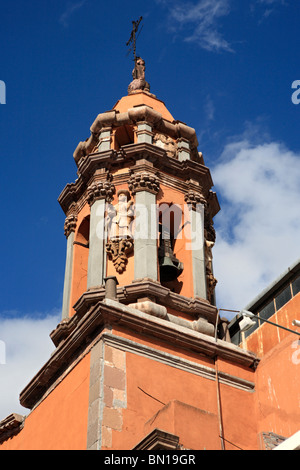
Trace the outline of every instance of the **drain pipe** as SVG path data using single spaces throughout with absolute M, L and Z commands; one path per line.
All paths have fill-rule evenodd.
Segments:
M 117 294 L 117 285 L 119 284 L 117 279 L 116 276 L 109 276 L 104 278 L 105 284 L 105 298 L 108 299 L 116 301 L 118 301 Z
M 218 365 L 218 355 L 216 354 L 214 358 L 215 368 L 216 377 L 217 399 L 218 408 L 219 424 L 219 429 L 221 441 L 222 450 L 225 450 L 225 440 L 223 436 L 223 430 L 222 413 L 221 409 L 220 388 L 219 378 Z M 236 310 L 228 309 L 218 309 L 217 314 L 215 328 L 215 341 L 217 344 L 218 340 L 217 335 L 219 319 L 220 319 L 220 311 L 230 312 L 234 312 L 237 313 L 237 311 Z
M 220 389 L 219 379 L 218 364 L 218 358 L 217 353 L 214 359 L 215 368 L 216 380 L 217 404 L 218 409 L 219 429 L 219 436 L 221 440 L 221 444 L 222 450 L 225 450 L 225 445 L 223 435 L 223 429 L 222 414 L 221 410 Z M 218 325 L 220 314 L 220 309 L 218 309 L 216 318 L 215 331 L 215 342 L 217 343 L 218 339 L 217 338 Z

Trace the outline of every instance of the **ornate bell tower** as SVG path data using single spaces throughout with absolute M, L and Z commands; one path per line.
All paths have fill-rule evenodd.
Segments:
M 137 58 L 137 65 L 133 74 L 134 78 L 128 89 L 128 95 L 119 100 L 112 110 L 98 115 L 91 127 L 91 136 L 84 142 L 80 142 L 74 154 L 78 170 L 78 178 L 74 184 L 68 184 L 60 196 L 59 201 L 66 215 L 65 232 L 67 239 L 67 251 L 63 306 L 63 320 L 72 317 L 82 299 L 97 295 L 100 299 L 105 297 L 105 284 L 107 279 L 115 278 L 117 298 L 123 303 L 130 304 L 146 300 L 173 309 L 176 304 L 182 314 L 183 309 L 189 319 L 197 321 L 199 331 L 214 335 L 216 312 L 214 304 L 214 288 L 216 283 L 212 267 L 212 249 L 215 239 L 213 219 L 219 209 L 216 194 L 210 190 L 213 185 L 210 173 L 197 149 L 198 144 L 195 130 L 183 123 L 174 119 L 163 103 L 149 91 L 150 87 L 145 80 L 145 64 L 141 58 Z
M 128 94 L 120 99 L 111 110 L 98 115 L 90 128 L 90 136 L 78 145 L 74 153 L 77 170 L 77 181 L 66 186 L 58 198 L 66 217 L 64 229 L 67 240 L 66 261 L 61 321 L 50 335 L 55 347 L 51 357 L 20 394 L 20 403 L 31 410 L 27 418 L 12 415 L 0 424 L 0 442 L 6 449 L 95 449 L 99 450 L 162 449 L 219 449 L 224 443 L 220 437 L 224 425 L 230 438 L 236 428 L 231 423 L 240 423 L 240 430 L 247 421 L 244 415 L 252 406 L 252 377 L 256 356 L 231 344 L 224 333 L 224 323 L 219 317 L 214 296 L 215 280 L 213 272 L 212 251 L 215 240 L 213 218 L 220 210 L 209 169 L 205 166 L 194 129 L 173 117 L 163 102 L 150 92 L 150 86 L 145 77 L 145 62 L 139 57 L 135 57 L 133 80 L 129 85 Z M 224 388 L 223 405 L 230 412 L 221 417 L 219 391 L 220 382 Z M 137 26 L 134 22 L 133 43 Z M 248 437 L 248 428 L 243 435 Z

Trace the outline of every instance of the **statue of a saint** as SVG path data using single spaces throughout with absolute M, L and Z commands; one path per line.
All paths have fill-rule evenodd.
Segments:
M 130 193 L 126 190 L 120 190 L 118 193 L 118 202 L 115 206 L 109 205 L 107 210 L 108 220 L 108 233 L 111 240 L 115 239 L 126 238 L 132 238 L 131 224 L 134 217 L 133 202 L 130 198 Z
M 132 72 L 133 80 L 128 87 L 128 94 L 137 90 L 144 90 L 148 92 L 150 92 L 150 86 L 148 82 L 146 82 L 145 77 L 145 62 L 141 57 L 137 57 L 135 62 L 135 66 Z
M 116 271 L 121 274 L 126 269 L 126 265 L 128 261 L 128 256 L 131 252 L 133 248 L 133 238 L 131 225 L 134 218 L 134 213 L 133 202 L 130 198 L 130 193 L 126 190 L 120 190 L 118 193 L 118 202 L 115 206 L 109 205 L 107 211 L 108 233 L 108 241 L 106 245 L 106 250 L 115 267 Z

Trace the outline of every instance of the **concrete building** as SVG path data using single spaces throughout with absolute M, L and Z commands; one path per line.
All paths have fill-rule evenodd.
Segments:
M 261 445 L 267 448 L 289 449 L 293 450 L 300 446 L 299 429 L 299 397 L 300 377 L 299 373 L 300 357 L 300 321 L 300 260 L 298 259 L 269 286 L 245 307 L 245 311 L 250 311 L 255 315 L 251 319 L 253 325 L 241 332 L 240 323 L 243 317 L 239 313 L 229 324 L 229 330 L 232 342 L 247 350 L 254 352 L 260 359 L 256 372 L 257 418 L 258 434 L 262 440 Z
M 198 148 L 195 130 L 174 118 L 162 101 L 152 94 L 144 76 L 144 62 L 139 59 L 134 80 L 129 86 L 128 95 L 121 98 L 110 111 L 98 115 L 90 129 L 91 135 L 75 149 L 74 156 L 78 171 L 76 182 L 67 184 L 58 199 L 66 216 L 65 235 L 67 240 L 62 319 L 50 336 L 56 348 L 51 357 L 20 394 L 20 403 L 31 411 L 26 417 L 11 414 L 0 423 L 0 448 L 4 450 L 38 449 L 84 450 L 205 450 L 264 449 L 272 439 L 277 445 L 298 431 L 299 413 L 297 397 L 299 382 L 291 363 L 286 368 L 286 361 L 291 361 L 295 336 L 287 330 L 282 337 L 264 325 L 239 342 L 234 331 L 241 319 L 228 324 L 215 304 L 214 289 L 217 282 L 213 275 L 212 251 L 215 240 L 213 218 L 220 210 L 211 175 Z M 294 311 L 290 316 L 295 319 L 300 297 L 293 289 L 293 296 L 285 306 Z M 276 310 L 276 321 L 285 321 Z M 280 358 L 280 371 L 274 366 Z M 259 301 L 253 305 L 260 312 Z M 284 399 L 288 386 L 289 398 Z M 263 345 L 260 331 L 264 331 Z

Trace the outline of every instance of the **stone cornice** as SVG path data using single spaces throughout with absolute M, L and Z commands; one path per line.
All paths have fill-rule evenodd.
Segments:
M 159 181 L 156 175 L 154 175 L 146 171 L 143 171 L 132 174 L 128 182 L 129 189 L 133 195 L 141 191 L 147 191 L 152 193 L 157 194 L 159 190 Z
M 151 107 L 143 104 L 143 105 L 133 107 L 122 113 L 116 110 L 107 111 L 107 112 L 99 114 L 90 128 L 91 136 L 85 141 L 79 143 L 73 155 L 77 165 L 82 158 L 89 154 L 98 143 L 100 133 L 103 128 L 111 127 L 112 128 L 127 125 L 135 125 L 139 122 L 143 121 L 148 123 L 159 131 L 175 139 L 183 138 L 190 142 L 192 148 L 196 149 L 198 145 L 195 129 L 191 128 L 181 121 L 175 120 L 171 122 L 163 118 L 162 115 Z
M 20 432 L 24 425 L 24 416 L 19 415 L 19 414 L 14 413 L 3 419 L 0 423 L 0 444 L 4 442 L 6 440 L 10 438 L 19 432 Z
M 152 450 L 158 450 L 162 449 L 171 451 L 180 450 L 179 437 L 170 433 L 163 431 L 159 429 L 154 429 L 142 440 L 133 448 L 134 451 L 139 450 L 147 451 Z
M 180 161 L 167 155 L 165 150 L 155 145 L 147 143 L 139 143 L 135 144 L 129 144 L 122 147 L 122 152 L 126 160 L 131 160 L 136 161 L 144 159 L 152 163 L 155 169 L 166 173 L 173 177 L 179 178 L 185 181 L 193 180 L 200 184 L 203 189 L 204 193 L 208 192 L 213 186 L 213 181 L 211 177 L 210 170 L 204 165 L 196 161 L 190 160 Z
M 94 173 L 100 169 L 106 169 L 113 168 L 113 166 L 120 167 L 124 164 L 124 158 L 120 155 L 115 150 L 112 149 L 90 154 L 85 158 L 80 161 L 78 167 L 78 174 L 81 179 L 85 182 L 89 180 L 94 174 Z
M 205 197 L 209 199 L 210 210 L 212 217 L 219 211 L 219 204 L 215 193 L 210 192 L 213 184 L 209 169 L 199 162 L 188 160 L 181 162 L 173 157 L 168 157 L 165 150 L 155 145 L 147 143 L 139 143 L 126 145 L 122 147 L 120 152 L 109 150 L 88 155 L 80 163 L 78 169 L 78 178 L 75 183 L 67 184 L 58 199 L 63 210 L 66 214 L 72 204 L 76 204 L 83 198 L 88 186 L 96 173 L 102 173 L 104 179 L 107 172 L 113 173 L 120 168 L 128 167 L 128 171 L 132 171 L 136 167 L 136 172 L 140 161 L 144 160 L 149 165 L 153 167 L 152 173 L 157 175 L 160 183 L 164 182 L 174 186 L 174 176 L 181 186 L 185 185 L 184 191 L 191 189 L 197 190 L 199 184 Z M 124 174 L 115 179 L 113 184 L 117 184 L 118 179 L 125 179 Z M 87 201 L 83 200 L 82 204 Z M 194 180 L 194 184 L 190 183 Z
M 94 182 L 88 187 L 87 192 L 87 200 L 90 205 L 92 205 L 96 200 L 103 199 L 108 202 L 112 202 L 114 194 L 115 194 L 115 186 L 111 183 L 107 181 L 96 181 L 98 182 Z
M 187 204 L 191 206 L 192 206 L 193 209 L 196 209 L 197 204 L 200 204 L 204 206 L 205 208 L 207 205 L 207 204 L 206 200 L 201 192 L 202 191 L 194 191 L 190 189 L 189 189 L 187 193 L 185 195 L 184 199 L 186 203 Z
M 117 296 L 119 301 L 125 304 L 137 303 L 139 299 L 146 298 L 152 299 L 157 303 L 166 307 L 188 315 L 195 319 L 202 318 L 215 325 L 217 312 L 217 308 L 204 299 L 186 297 L 172 292 L 169 288 L 162 286 L 159 282 L 148 279 L 141 279 L 124 286 L 117 286 Z M 98 289 L 92 288 L 86 291 L 78 300 L 75 304 L 74 308 L 78 316 L 82 317 L 86 311 L 92 307 L 98 302 L 103 300 L 105 296 L 105 289 L 102 287 Z
M 132 334 L 136 334 L 157 339 L 164 342 L 168 346 L 176 344 L 176 347 L 204 355 L 213 359 L 217 356 L 225 360 L 250 368 L 257 367 L 257 358 L 253 353 L 245 351 L 230 343 L 220 340 L 216 340 L 209 336 L 153 316 L 122 304 L 118 302 L 107 299 L 98 303 L 86 313 L 78 322 L 74 329 L 68 337 L 60 343 L 47 362 L 20 394 L 20 402 L 22 406 L 32 409 L 54 383 L 71 365 L 76 358 L 87 345 L 87 341 L 101 334 L 104 327 L 117 325 L 118 329 L 130 330 Z
M 77 217 L 75 214 L 71 214 L 67 217 L 66 218 L 64 226 L 64 233 L 66 237 L 67 239 L 71 232 L 75 232 L 77 223 Z

